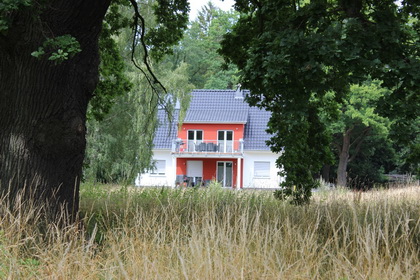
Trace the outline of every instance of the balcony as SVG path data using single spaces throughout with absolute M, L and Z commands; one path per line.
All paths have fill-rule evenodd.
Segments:
M 172 153 L 180 157 L 224 157 L 228 156 L 235 157 L 243 157 L 243 139 L 237 140 L 190 140 L 177 138 L 173 143 L 172 148 Z

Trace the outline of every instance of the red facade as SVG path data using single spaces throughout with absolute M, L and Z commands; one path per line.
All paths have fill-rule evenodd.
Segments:
M 186 178 L 194 184 L 204 184 L 212 180 L 217 180 L 223 184 L 223 186 L 236 188 L 239 182 L 241 189 L 243 184 L 242 176 L 243 172 L 243 153 L 242 140 L 244 136 L 244 124 L 206 124 L 184 123 L 178 132 L 179 145 L 173 152 L 176 159 L 176 172 L 177 178 Z

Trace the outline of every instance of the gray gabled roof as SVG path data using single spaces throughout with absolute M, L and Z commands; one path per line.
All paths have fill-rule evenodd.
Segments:
M 270 135 L 266 132 L 267 124 L 271 114 L 256 107 L 251 107 L 245 102 L 243 98 L 238 98 L 238 93 L 234 90 L 192 90 L 190 105 L 183 123 L 241 123 L 245 124 L 244 141 L 244 150 L 269 150 L 265 142 L 270 139 Z M 176 109 L 172 124 L 167 121 L 163 110 L 159 110 L 158 117 L 161 125 L 158 127 L 154 141 L 154 145 L 156 149 L 170 149 L 172 145 L 172 141 L 176 138 L 179 111 Z M 250 91 L 242 91 L 245 96 Z
M 195 123 L 199 122 L 212 123 L 247 123 L 249 106 L 246 102 L 245 103 L 243 98 L 235 98 L 235 91 L 231 90 L 194 90 L 191 94 L 190 106 L 185 119 L 184 118 L 184 123 Z M 250 91 L 245 91 L 246 93 Z
M 249 122 L 245 125 L 244 138 L 244 150 L 269 150 L 269 148 L 266 144 L 266 141 L 272 137 L 266 132 L 268 120 L 270 119 L 271 113 L 262 109 L 255 107 L 250 107 L 249 114 Z
M 243 124 L 247 122 L 248 118 L 248 110 L 244 109 L 236 110 L 238 109 L 224 110 L 218 110 L 214 109 L 210 110 L 206 109 L 202 110 L 195 110 L 192 109 L 188 110 L 185 118 L 183 123 L 241 123 Z

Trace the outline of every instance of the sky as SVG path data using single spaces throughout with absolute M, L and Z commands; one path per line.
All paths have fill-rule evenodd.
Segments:
M 190 16 L 190 21 L 194 20 L 202 6 L 206 5 L 209 1 L 210 0 L 190 0 L 190 9 L 191 7 Z M 220 8 L 225 11 L 227 11 L 234 8 L 232 8 L 232 7 L 235 1 L 233 0 L 223 0 L 225 1 L 217 0 L 211 0 L 212 3 L 216 6 Z

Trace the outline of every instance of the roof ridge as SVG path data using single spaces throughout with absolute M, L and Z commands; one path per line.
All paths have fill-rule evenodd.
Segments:
M 193 89 L 192 92 L 227 92 L 234 93 L 237 91 L 233 89 Z M 250 90 L 246 89 L 241 90 L 244 92 L 250 92 Z
M 192 91 L 222 91 L 231 92 L 235 92 L 235 90 L 231 89 L 195 89 Z
M 233 109 L 227 108 L 223 108 L 219 109 L 218 107 L 217 111 L 233 111 L 238 110 L 242 111 L 245 110 L 249 110 L 249 108 L 245 107 L 243 108 L 237 108 Z M 216 109 L 204 108 L 206 109 L 199 108 L 195 108 L 197 109 L 188 109 L 188 111 L 213 111 Z

